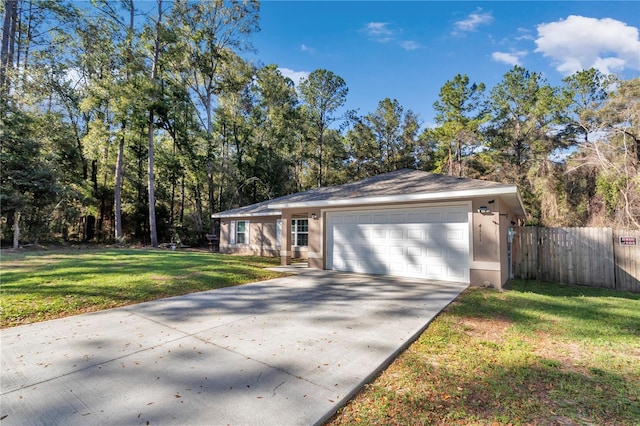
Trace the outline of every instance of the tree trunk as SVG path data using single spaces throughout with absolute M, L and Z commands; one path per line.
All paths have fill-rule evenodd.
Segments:
M 459 138 L 457 141 L 457 146 L 456 159 L 458 166 L 458 177 L 462 177 L 463 176 L 462 151 L 462 142 Z
M 29 62 L 30 49 L 33 36 L 33 27 L 32 25 L 34 17 L 33 12 L 33 1 L 29 0 L 28 2 L 27 21 L 25 26 L 26 30 L 26 36 L 24 42 L 24 48 L 23 46 L 22 37 L 23 31 L 19 31 L 18 35 L 19 37 L 17 46 L 16 63 L 16 68 L 18 71 L 21 67 L 23 71 L 21 73 L 21 86 L 25 84 L 28 73 L 26 72 Z M 21 62 L 21 52 L 24 51 L 24 60 Z
M 13 60 L 12 55 L 13 48 L 15 41 L 15 37 L 17 16 L 18 2 L 10 0 L 4 0 L 5 11 L 2 38 L 0 50 L 0 88 L 3 98 L 8 95 L 10 82 L 9 75 L 12 65 Z
M 122 230 L 121 207 L 121 195 L 123 176 L 123 163 L 125 139 L 124 134 L 125 125 L 123 122 L 122 129 L 123 133 L 121 136 L 119 144 L 116 164 L 114 198 L 114 202 L 115 236 L 116 241 L 120 241 L 123 237 Z
M 182 227 L 184 220 L 185 198 L 185 177 L 183 172 L 181 182 L 181 196 L 180 207 L 179 222 Z
M 126 121 L 123 120 L 121 126 L 122 133 L 119 144 L 116 165 L 115 177 L 114 206 L 115 236 L 117 241 L 123 239 L 121 211 L 121 196 L 123 180 L 123 169 L 124 157 L 125 137 Z M 133 44 L 134 26 L 135 12 L 133 0 L 128 0 L 129 20 L 129 25 L 127 31 L 128 44 L 125 56 L 125 78 L 129 80 L 129 66 L 133 60 Z
M 171 192 L 170 209 L 170 213 L 169 224 L 173 232 L 174 227 L 175 207 L 176 186 L 177 182 L 176 177 L 172 172 L 171 181 Z M 176 155 L 176 143 L 175 136 L 173 136 L 173 145 L 172 149 L 173 159 Z
M 149 204 L 149 223 L 150 239 L 152 247 L 157 248 L 158 244 L 156 224 L 155 201 L 155 187 L 154 164 L 154 124 L 153 126 L 154 114 L 152 109 L 149 114 L 149 130 L 148 161 L 148 182 Z
M 20 234 L 19 223 L 21 214 L 19 211 L 14 213 L 13 240 L 13 249 L 18 249 L 19 247 L 19 232 Z
M 216 204 L 215 203 L 217 211 L 223 211 L 222 199 L 226 182 L 225 175 L 226 177 L 227 165 L 227 160 L 229 156 L 228 142 L 227 135 L 227 128 L 226 123 L 224 120 L 221 124 L 222 128 L 221 133 L 222 139 L 221 137 L 220 164 L 220 169 L 221 171 L 217 186 L 218 188 Z M 227 208 L 231 208 L 229 204 Z
M 154 164 L 154 112 L 156 97 L 154 93 L 149 113 L 148 148 L 148 182 L 149 204 L 149 224 L 150 240 L 152 247 L 157 248 L 158 246 L 155 205 L 155 187 Z M 157 68 L 160 46 L 159 35 L 162 16 L 162 0 L 157 0 L 158 8 L 158 19 L 156 23 L 156 28 L 154 44 L 154 55 L 152 65 L 151 76 L 152 84 L 155 85 L 157 77 Z
M 321 133 L 319 141 L 319 148 L 318 169 L 318 179 L 317 183 L 318 187 L 322 187 L 323 179 L 322 175 L 323 155 L 323 137 Z
M 198 180 L 195 187 L 195 197 L 196 211 L 195 220 L 196 230 L 199 238 L 201 238 L 203 233 L 203 208 L 201 198 L 202 191 L 200 182 Z
M 211 104 L 212 104 L 213 93 L 207 93 L 207 100 L 206 110 L 207 118 L 207 170 L 208 202 L 209 200 L 208 206 L 209 220 L 215 212 L 215 198 L 214 193 L 215 193 L 214 170 L 214 156 L 212 128 L 212 122 L 213 124 Z M 213 224 L 210 229 L 210 233 L 213 233 Z
M 171 190 L 170 211 L 170 216 L 169 220 L 170 220 L 169 224 L 172 229 L 174 226 L 174 218 L 175 202 L 176 182 L 172 180 L 171 186 Z

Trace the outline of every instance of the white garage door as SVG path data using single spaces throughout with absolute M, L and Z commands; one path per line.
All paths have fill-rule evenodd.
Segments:
M 342 271 L 403 276 L 462 282 L 469 282 L 469 241 L 468 208 L 460 206 L 454 207 L 436 207 L 332 212 L 327 212 L 327 268 Z

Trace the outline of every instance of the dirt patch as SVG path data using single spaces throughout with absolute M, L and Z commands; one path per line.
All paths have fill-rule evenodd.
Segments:
M 171 278 L 165 275 L 155 274 L 154 274 L 150 276 L 151 280 L 155 281 L 154 282 L 158 281 L 162 282 L 166 281 Z
M 575 342 L 566 342 L 560 341 L 550 335 L 549 333 L 538 331 L 535 338 L 529 341 L 535 349 L 533 353 L 542 358 L 554 360 L 561 364 L 564 369 L 573 370 L 581 369 L 587 361 L 588 353 L 586 356 L 584 348 Z
M 504 336 L 507 329 L 512 325 L 512 321 L 505 318 L 464 318 L 460 323 L 462 329 L 468 336 L 499 344 L 504 342 Z

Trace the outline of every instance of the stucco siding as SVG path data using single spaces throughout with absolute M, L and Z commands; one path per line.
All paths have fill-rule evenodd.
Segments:
M 277 220 L 280 218 L 273 216 L 266 217 L 232 218 L 226 218 L 221 221 L 220 228 L 220 252 L 224 253 L 266 256 L 280 256 L 280 248 L 277 243 Z M 248 222 L 248 239 L 246 243 L 242 244 L 237 242 L 233 245 L 232 228 L 237 230 L 238 222 L 241 221 Z
M 517 221 L 506 203 L 499 197 L 481 197 L 472 199 L 473 211 L 473 231 L 473 260 L 478 265 L 495 265 L 490 269 L 479 266 L 474 267 L 472 261 L 471 276 L 471 285 L 490 285 L 499 289 L 509 280 L 508 237 L 508 230 L 511 225 L 511 221 Z M 477 211 L 483 207 L 487 207 L 491 213 L 481 213 Z

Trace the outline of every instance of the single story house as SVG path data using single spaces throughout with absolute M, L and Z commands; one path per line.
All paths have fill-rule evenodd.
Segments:
M 469 283 L 473 285 L 489 285 L 499 288 L 509 279 L 512 227 L 526 215 L 517 186 L 489 181 L 454 177 L 407 169 L 403 169 L 347 184 L 314 189 L 214 214 L 213 218 L 220 218 L 220 252 L 281 257 L 284 266 L 296 258 L 306 258 L 310 268 L 412 277 Z

